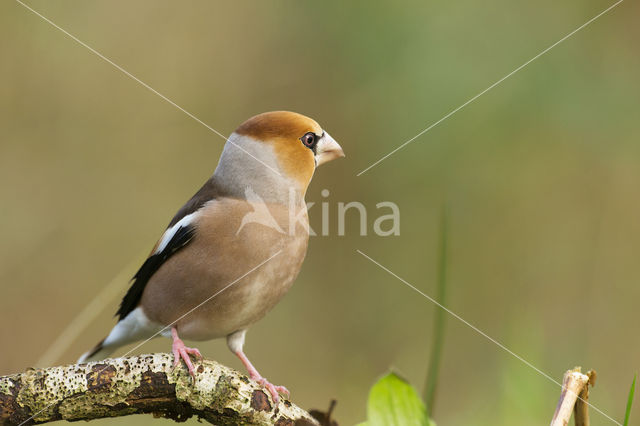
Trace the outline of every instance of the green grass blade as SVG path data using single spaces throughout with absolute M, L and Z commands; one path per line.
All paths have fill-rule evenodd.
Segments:
M 634 375 L 634 377 L 629 393 L 626 409 L 624 422 L 624 426 L 628 426 L 629 419 L 633 400 L 634 396 L 635 387 L 636 379 L 636 375 Z
M 425 398 L 425 402 L 429 416 L 433 416 L 433 411 L 438 381 L 439 372 L 444 343 L 444 339 L 446 318 L 446 312 L 441 308 L 436 306 L 434 316 L 434 323 L 432 349 L 427 374 L 424 393 Z M 440 246 L 438 272 L 437 292 L 436 299 L 440 304 L 445 305 L 446 301 L 448 230 L 448 208 L 445 204 L 442 214 Z

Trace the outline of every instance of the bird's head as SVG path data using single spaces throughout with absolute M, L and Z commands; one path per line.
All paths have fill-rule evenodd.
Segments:
M 286 111 L 275 111 L 260 114 L 250 118 L 239 126 L 231 135 L 226 145 L 216 175 L 231 168 L 236 179 L 246 180 L 247 175 L 258 180 L 264 179 L 272 184 L 276 181 L 289 181 L 304 193 L 312 177 L 316 167 L 337 158 L 344 157 L 343 151 L 339 144 L 314 120 L 298 113 Z M 234 167 L 227 166 L 228 162 L 234 162 Z M 274 180 L 274 175 L 279 175 L 280 180 Z M 244 172 L 238 169 L 239 164 L 244 168 Z

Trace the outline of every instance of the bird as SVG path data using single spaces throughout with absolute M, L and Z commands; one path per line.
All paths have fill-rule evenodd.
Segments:
M 317 167 L 345 155 L 341 146 L 313 119 L 298 113 L 287 111 L 273 111 L 256 115 L 243 122 L 227 139 L 213 174 L 195 194 L 178 210 L 148 256 L 134 276 L 116 314 L 118 321 L 105 338 L 79 358 L 79 363 L 105 359 L 121 346 L 160 335 L 171 338 L 175 368 L 183 361 L 194 381 L 197 373 L 190 357 L 203 358 L 199 350 L 185 345 L 182 339 L 204 341 L 225 337 L 229 348 L 245 366 L 251 378 L 267 389 L 275 403 L 279 403 L 279 394 L 290 395 L 286 387 L 273 385 L 260 374 L 243 351 L 246 331 L 275 306 L 291 287 L 299 272 L 306 254 L 309 237 L 309 225 L 305 194 Z

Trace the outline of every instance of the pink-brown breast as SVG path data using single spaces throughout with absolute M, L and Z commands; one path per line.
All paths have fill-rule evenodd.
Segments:
M 308 226 L 305 206 L 303 223 L 295 224 L 293 231 L 289 233 L 289 208 L 283 205 L 267 205 L 268 211 L 283 232 L 253 220 L 245 223 L 238 234 L 244 216 L 255 211 L 247 201 L 234 199 L 214 200 L 206 206 L 196 221 L 197 233 L 189 245 L 168 259 L 153 276 L 145 288 L 140 304 L 148 318 L 163 325 L 176 321 L 181 337 L 194 340 L 206 340 L 225 336 L 233 332 L 247 327 L 261 318 L 284 296 L 293 283 L 299 272 L 306 253 L 308 241 Z M 194 310 L 182 318 L 177 319 L 193 309 Z

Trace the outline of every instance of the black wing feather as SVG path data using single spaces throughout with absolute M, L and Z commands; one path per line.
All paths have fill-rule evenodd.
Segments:
M 153 275 L 167 259 L 186 246 L 192 239 L 195 233 L 195 227 L 191 225 L 186 225 L 179 228 L 162 252 L 151 255 L 144 263 L 132 279 L 133 283 L 124 297 L 116 314 L 119 318 L 119 321 L 123 319 L 132 311 L 136 308 L 142 296 L 145 286 Z

